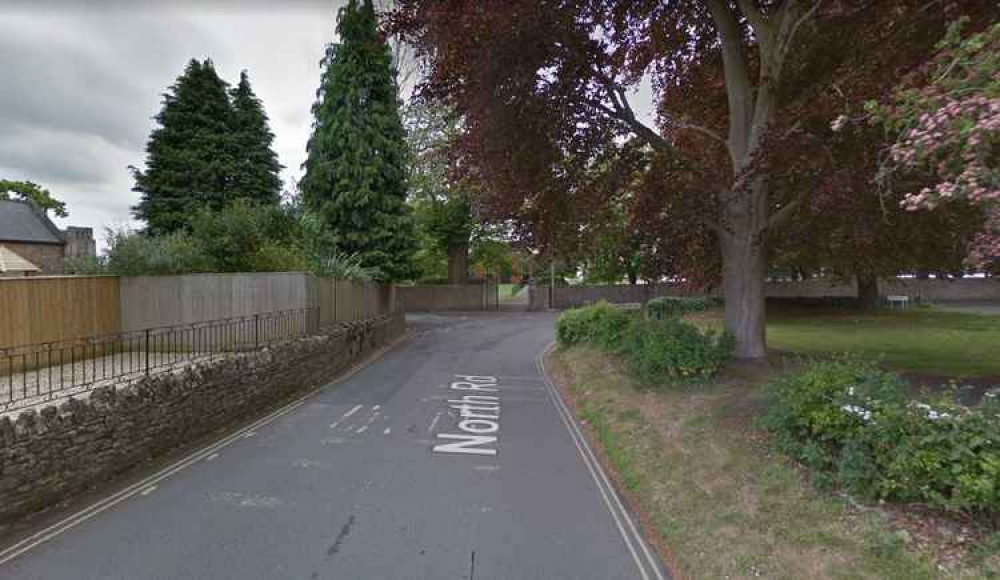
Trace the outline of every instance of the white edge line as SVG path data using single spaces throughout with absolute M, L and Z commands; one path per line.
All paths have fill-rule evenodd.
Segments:
M 90 519 L 147 488 L 177 473 L 234 442 L 248 432 L 268 424 L 304 404 L 306 400 L 322 390 L 348 379 L 369 364 L 377 360 L 409 336 L 405 334 L 401 338 L 372 353 L 368 358 L 352 367 L 341 376 L 310 391 L 293 401 L 249 425 L 239 429 L 231 434 L 196 451 L 157 472 L 118 491 L 63 519 L 0 551 L 0 565 L 4 565 L 37 546 Z
M 619 518 L 608 497 L 607 490 L 628 526 L 646 558 L 646 563 L 652 570 L 658 580 L 665 580 L 661 569 L 625 507 L 622 503 L 601 464 L 597 459 L 582 433 L 572 420 L 572 415 L 548 376 L 543 357 L 550 352 L 556 344 L 552 342 L 536 357 L 536 362 L 562 419 L 592 475 L 628 546 L 644 578 L 648 578 L 644 566 L 621 525 Z

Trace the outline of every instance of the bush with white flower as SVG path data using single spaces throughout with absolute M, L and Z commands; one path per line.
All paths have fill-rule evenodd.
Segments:
M 905 382 L 898 376 L 867 362 L 841 360 L 810 363 L 799 371 L 771 382 L 767 388 L 768 402 L 765 423 L 781 446 L 808 466 L 858 495 L 929 504 L 938 508 L 1000 517 L 1000 397 L 988 392 L 978 407 L 964 407 L 943 395 L 913 402 L 907 398 Z

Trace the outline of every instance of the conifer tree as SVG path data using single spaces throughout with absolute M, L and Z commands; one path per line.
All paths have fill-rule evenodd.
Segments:
M 238 85 L 231 91 L 233 112 L 231 127 L 233 132 L 236 163 L 232 186 L 233 195 L 251 202 L 270 205 L 278 203 L 282 184 L 279 175 L 282 167 L 272 147 L 274 136 L 268 125 L 268 119 L 261 102 L 252 89 L 246 71 L 242 71 Z
M 399 110 L 398 87 L 390 48 L 378 30 L 376 16 L 371 0 L 351 0 L 339 13 L 338 31 L 340 43 L 329 46 L 321 64 L 324 68 L 314 109 L 313 133 L 307 145 L 308 158 L 304 164 L 305 173 L 300 183 L 304 201 L 330 228 L 337 251 L 359 256 L 362 266 L 377 270 L 382 280 L 400 280 L 413 276 L 412 256 L 416 243 L 413 222 L 406 200 L 407 144 Z
M 189 228 L 191 217 L 201 208 L 220 209 L 231 199 L 235 161 L 231 125 L 233 113 L 226 83 L 217 75 L 211 60 L 199 61 L 192 59 L 182 74 L 163 96 L 163 107 L 155 118 L 159 126 L 152 131 L 146 148 L 147 156 L 145 172 L 131 167 L 135 181 L 133 190 L 141 194 L 140 202 L 132 208 L 135 217 L 146 222 L 148 233 L 157 235 Z

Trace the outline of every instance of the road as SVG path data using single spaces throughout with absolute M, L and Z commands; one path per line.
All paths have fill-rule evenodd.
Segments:
M 662 578 L 660 571 L 576 433 L 535 360 L 553 337 L 551 314 L 519 313 L 410 316 L 410 338 L 350 377 L 327 387 L 258 424 L 184 461 L 162 478 L 150 478 L 101 504 L 108 509 L 83 511 L 0 554 L 0 578 L 37 579 L 273 579 L 420 578 L 443 579 Z

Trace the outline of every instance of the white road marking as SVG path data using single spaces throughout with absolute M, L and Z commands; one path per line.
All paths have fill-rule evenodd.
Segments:
M 427 430 L 428 433 L 432 433 L 434 429 L 439 421 L 441 417 L 442 413 L 441 411 L 438 411 L 435 416 Z
M 650 580 L 646 568 L 647 564 L 652 570 L 657 580 L 665 580 L 661 570 L 614 489 L 603 469 L 580 430 L 573 421 L 572 416 L 555 387 L 549 379 L 544 364 L 544 357 L 556 344 L 551 342 L 536 358 L 536 364 L 549 390 L 549 394 L 581 457 L 597 486 L 599 491 L 615 522 L 624 541 L 632 556 L 644 580 Z M 645 564 L 634 547 L 632 539 L 625 529 L 622 520 L 626 523 L 646 559 Z
M 333 384 L 339 383 L 353 376 L 368 364 L 376 360 L 411 335 L 407 334 L 400 339 L 375 352 L 370 356 L 345 372 L 342 376 L 305 394 L 298 399 L 222 439 L 206 446 L 156 473 L 122 489 L 0 551 L 0 565 L 6 564 L 20 555 L 98 515 L 110 508 L 134 496 L 143 489 L 164 480 L 236 441 L 245 433 L 257 429 L 274 421 L 301 406 L 308 399 Z
M 157 487 L 156 485 L 153 485 L 149 487 L 140 492 L 140 495 L 145 496 L 147 496 L 158 488 Z
M 364 406 L 359 404 L 354 407 L 341 416 L 340 421 L 342 421 L 352 416 Z
M 213 453 L 204 459 L 206 460 L 204 461 L 212 461 L 218 457 L 220 455 L 217 453 Z
M 251 431 L 246 433 L 242 436 L 245 438 L 250 438 L 255 436 L 257 432 Z
M 383 432 L 384 435 L 389 435 L 391 432 L 391 427 L 386 427 L 386 428 Z
M 477 465 L 472 469 L 479 471 L 495 471 L 500 469 L 500 465 Z

